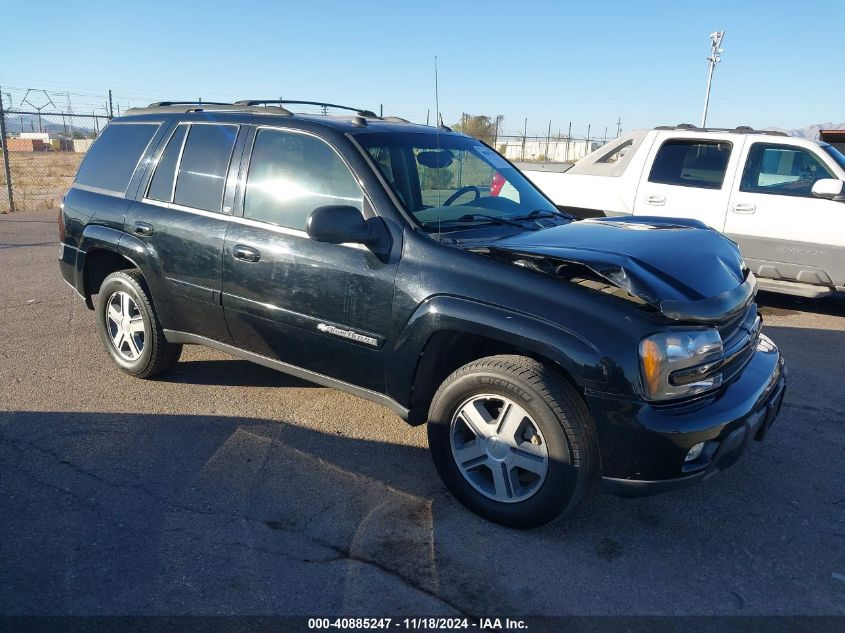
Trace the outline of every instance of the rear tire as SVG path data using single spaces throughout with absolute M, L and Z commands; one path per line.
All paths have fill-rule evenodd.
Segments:
M 165 371 L 173 366 L 178 360 L 182 350 L 182 345 L 168 343 L 152 305 L 150 294 L 142 275 L 137 270 L 124 270 L 115 272 L 106 277 L 100 288 L 95 316 L 102 341 L 113 362 L 124 372 L 139 378 L 149 378 Z
M 435 394 L 429 411 L 428 436 L 432 459 L 447 488 L 465 507 L 488 520 L 511 527 L 525 529 L 541 526 L 575 510 L 590 485 L 598 466 L 598 459 L 592 419 L 582 398 L 558 372 L 528 357 L 502 355 L 484 358 L 461 367 L 446 379 Z

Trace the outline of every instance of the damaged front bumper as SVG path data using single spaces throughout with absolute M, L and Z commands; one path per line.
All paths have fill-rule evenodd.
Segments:
M 683 405 L 664 405 L 616 398 L 601 394 L 587 394 L 588 403 L 596 423 L 602 467 L 602 483 L 606 491 L 625 496 L 648 495 L 688 486 L 707 479 L 733 464 L 747 447 L 752 439 L 761 440 L 779 412 L 785 391 L 787 373 L 783 357 L 770 339 L 761 335 L 754 354 L 739 376 L 714 396 Z M 690 448 L 704 442 L 704 448 L 699 457 L 689 462 L 685 461 Z

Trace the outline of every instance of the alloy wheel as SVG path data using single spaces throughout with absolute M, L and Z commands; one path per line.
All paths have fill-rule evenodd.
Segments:
M 545 479 L 549 464 L 548 450 L 542 432 L 527 411 L 511 399 L 497 395 L 486 394 L 474 396 L 461 405 L 451 420 L 450 431 L 450 441 L 453 457 L 461 473 L 468 483 L 480 493 L 493 500 L 508 503 L 524 501 L 536 493 Z
M 144 319 L 134 299 L 127 293 L 123 291 L 116 291 L 109 298 L 107 303 L 106 322 L 112 343 L 115 349 L 122 358 L 128 361 L 136 361 L 143 352 L 146 337 Z

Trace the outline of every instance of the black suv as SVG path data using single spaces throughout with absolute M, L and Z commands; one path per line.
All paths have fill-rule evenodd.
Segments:
M 349 116 L 294 114 L 299 102 L 244 101 L 231 104 L 160 103 L 128 112 L 105 127 L 83 162 L 60 214 L 62 275 L 93 310 L 106 351 L 121 370 L 146 379 L 176 363 L 183 344 L 200 344 L 387 405 L 411 424 L 427 423 L 432 459 L 449 490 L 467 507 L 490 520 L 517 527 L 535 527 L 575 508 L 593 478 L 600 475 L 606 490 L 625 495 L 654 493 L 702 481 L 734 462 L 752 438 L 761 439 L 781 407 L 786 375 L 781 353 L 761 332 L 755 301 L 756 283 L 733 242 L 697 221 L 649 218 L 575 220 L 560 211 L 509 162 L 482 142 L 461 134 L 355 109 Z

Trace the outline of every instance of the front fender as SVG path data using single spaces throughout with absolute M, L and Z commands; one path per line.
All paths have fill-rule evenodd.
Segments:
M 607 382 L 606 369 L 598 348 L 590 341 L 561 325 L 499 306 L 451 296 L 434 296 L 419 305 L 401 331 L 392 350 L 390 366 L 387 376 L 387 390 L 389 395 L 401 403 L 408 405 L 420 358 L 432 336 L 440 332 L 457 332 L 486 337 L 552 361 L 561 368 L 582 388 L 599 388 Z

